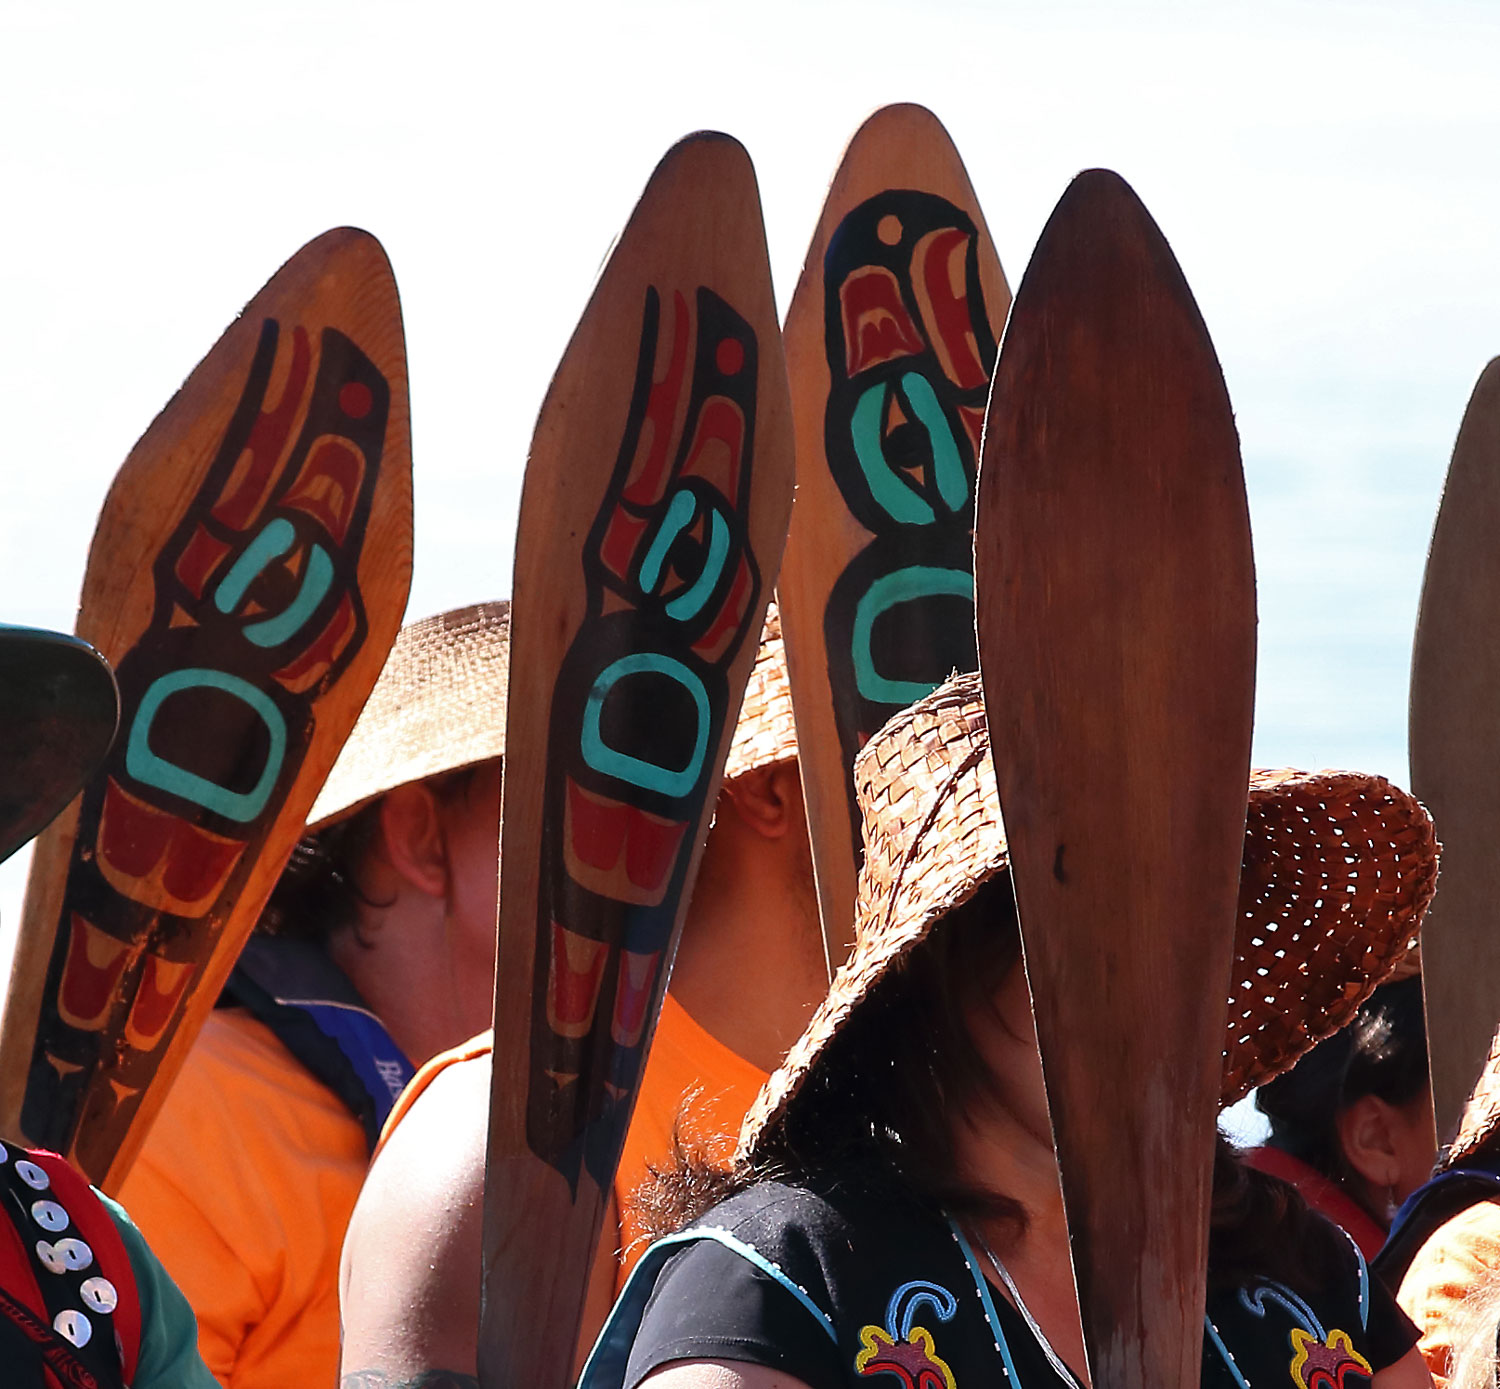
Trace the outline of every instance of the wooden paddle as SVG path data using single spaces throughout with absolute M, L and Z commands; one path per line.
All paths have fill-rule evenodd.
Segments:
M 1422 927 L 1422 964 L 1437 1137 L 1451 1139 L 1466 1101 L 1484 1065 L 1500 1013 L 1500 792 L 1500 642 L 1494 631 L 1500 601 L 1500 551 L 1493 540 L 1500 525 L 1500 361 L 1490 361 L 1475 386 L 1456 441 L 1428 556 L 1412 659 L 1409 736 L 1412 789 L 1431 811 L 1444 847 L 1439 889 Z
M 399 626 L 410 578 L 411 518 L 409 430 L 403 337 L 395 284 L 380 244 L 362 231 L 341 228 L 303 247 L 247 306 L 131 451 L 104 503 L 84 582 L 77 632 L 115 665 L 122 702 L 121 732 L 105 765 L 78 802 L 37 841 L 0 1042 L 0 1127 L 6 1135 L 65 1152 L 99 1185 L 117 1187 L 300 833 L 311 804 L 380 670 Z
M 743 148 L 725 135 L 701 134 L 679 143 L 659 165 L 610 258 L 555 376 L 535 431 L 520 510 L 512 611 L 510 691 L 507 727 L 492 1105 L 486 1195 L 479 1376 L 483 1385 L 559 1389 L 567 1384 L 594 1246 L 786 533 L 794 467 L 787 389 L 754 170 Z
M 972 590 L 973 497 L 982 422 L 998 335 L 1011 299 L 1001 266 L 960 157 L 939 120 L 919 105 L 895 105 L 871 115 L 851 140 L 831 186 L 784 324 L 797 448 L 797 496 L 778 588 L 822 916 L 836 965 L 850 949 L 860 838 L 851 764 L 863 742 L 895 713 L 959 670 L 976 668 Z
M 1188 1389 L 1199 1384 L 1210 1180 L 1245 820 L 1254 681 L 1255 599 L 1248 515 L 1233 414 L 1211 341 L 1167 242 L 1131 190 L 1116 174 L 1091 170 L 1073 181 L 1044 229 L 1019 289 L 1005 335 L 987 419 L 976 532 L 977 611 L 986 703 L 1095 1389 Z
M 0 727 L 6 740 L 4 780 L 0 782 L 0 861 L 6 859 L 37 834 L 67 806 L 106 756 L 117 726 L 120 701 L 109 664 L 89 644 L 59 633 L 0 625 Z

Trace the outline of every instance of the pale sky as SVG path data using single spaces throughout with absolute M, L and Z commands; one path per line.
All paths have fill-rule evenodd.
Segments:
M 384 241 L 402 290 L 410 365 L 416 500 L 416 567 L 409 618 L 508 592 L 515 513 L 527 442 L 546 384 L 605 253 L 659 156 L 694 128 L 722 128 L 744 141 L 759 171 L 779 302 L 786 304 L 842 145 L 869 111 L 892 100 L 922 101 L 944 120 L 964 157 L 1013 287 L 1053 203 L 1077 169 L 1107 164 L 1132 181 L 1174 246 L 1220 352 L 1242 435 L 1260 578 L 1261 645 L 1256 760 L 1266 764 L 1356 766 L 1405 780 L 1406 669 L 1425 550 L 1453 437 L 1474 379 L 1500 345 L 1499 6 L 1476 3 L 986 4 L 793 3 L 477 6 L 425 2 L 73 5 L 0 0 L 0 378 L 8 491 L 0 522 L 7 621 L 70 628 L 97 507 L 128 448 L 242 305 L 297 246 L 334 224 L 360 224 Z M 0 920 L 13 926 L 22 876 L 14 863 L 0 873 Z

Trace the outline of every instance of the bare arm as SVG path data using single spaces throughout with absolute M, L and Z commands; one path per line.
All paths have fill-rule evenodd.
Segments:
M 809 1389 L 804 1383 L 778 1370 L 750 1363 L 706 1360 L 673 1362 L 658 1369 L 642 1381 L 641 1389 Z M 1392 1389 L 1408 1389 L 1404 1384 Z
M 392 1134 L 369 1171 L 345 1239 L 341 1269 L 342 1373 L 344 1389 L 434 1389 L 475 1383 L 480 1290 L 482 1220 L 490 1067 L 486 1057 L 456 1063 L 436 1076 Z
M 1414 1347 L 1402 1359 L 1375 1374 L 1371 1383 L 1371 1389 L 1432 1389 L 1433 1381 L 1419 1349 Z

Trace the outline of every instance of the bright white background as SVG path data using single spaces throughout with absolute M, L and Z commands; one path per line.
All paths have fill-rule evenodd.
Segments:
M 1256 759 L 1265 764 L 1354 765 L 1404 779 L 1406 670 L 1424 552 L 1453 436 L 1475 376 L 1500 343 L 1499 8 L 1465 1 L 1128 5 L 950 0 L 498 5 L 297 2 L 76 5 L 6 0 L 0 7 L 0 387 L 6 491 L 0 526 L 5 621 L 70 628 L 96 508 L 128 447 L 242 304 L 298 245 L 333 224 L 358 223 L 384 240 L 402 288 L 408 338 L 416 472 L 416 564 L 411 617 L 507 592 L 519 484 L 534 413 L 601 260 L 659 154 L 693 128 L 721 127 L 747 144 L 759 172 L 779 298 L 785 305 L 841 146 L 866 113 L 889 100 L 920 100 L 943 117 L 965 158 L 1013 286 L 1055 199 L 1078 168 L 1108 164 L 1130 178 L 1171 239 L 1215 338 L 1240 420 L 1260 575 L 1261 645 Z M 0 871 L 0 918 L 13 927 L 23 877 L 17 861 Z

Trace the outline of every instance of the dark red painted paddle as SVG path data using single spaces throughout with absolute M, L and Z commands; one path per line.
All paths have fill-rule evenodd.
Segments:
M 1003 341 L 986 424 L 976 532 L 976 600 L 986 702 L 1062 1179 L 1094 1389 L 1191 1389 L 1199 1383 L 1211 1166 L 1245 814 L 1254 682 L 1255 598 L 1248 514 L 1232 411 L 1210 338 L 1168 244 L 1131 189 L 1115 174 L 1094 170 L 1076 178 L 1046 225 L 1019 289 Z

